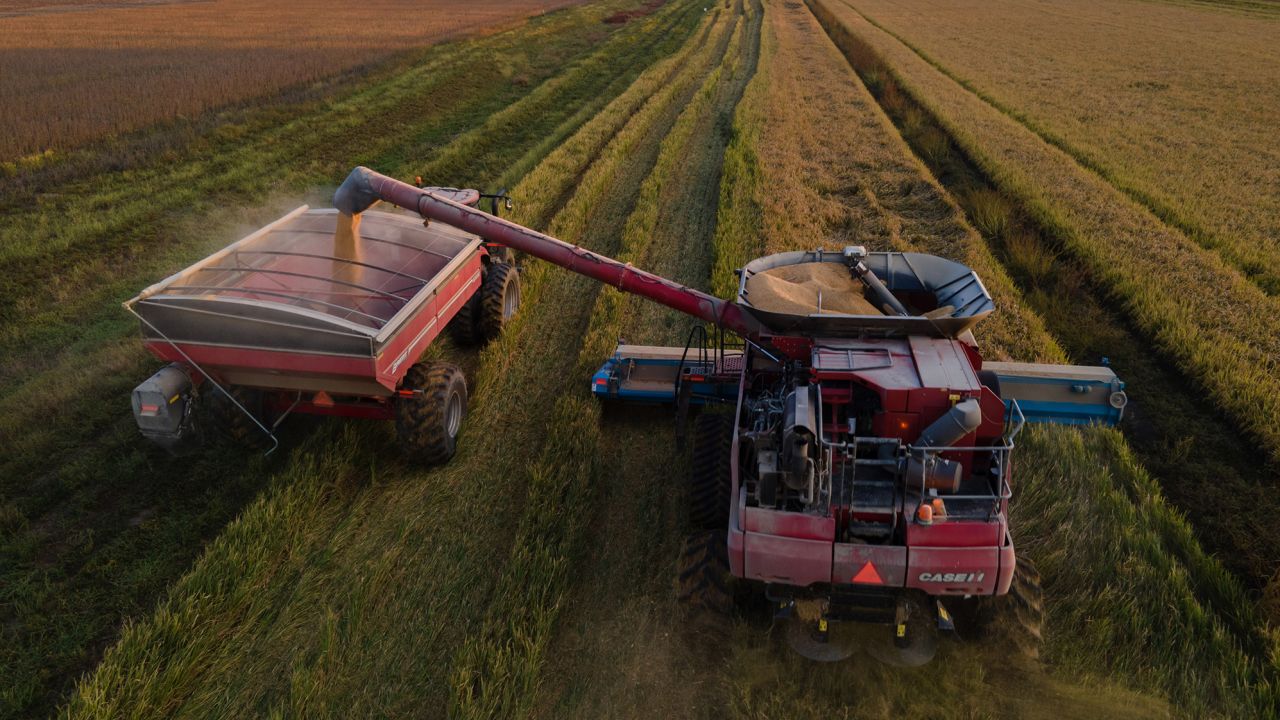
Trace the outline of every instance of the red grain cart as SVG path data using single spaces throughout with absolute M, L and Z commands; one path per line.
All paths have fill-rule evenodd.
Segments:
M 353 225 L 334 210 L 302 207 L 141 293 L 124 305 L 139 318 L 146 348 L 169 364 L 133 391 L 133 411 L 142 434 L 174 452 L 191 447 L 210 426 L 244 442 L 275 445 L 274 429 L 292 412 L 395 420 L 402 447 L 422 462 L 441 463 L 452 457 L 466 407 L 467 387 L 461 368 L 445 362 L 418 362 L 425 349 L 447 327 L 461 344 L 492 338 L 515 313 L 520 299 L 518 274 L 504 250 L 455 227 L 391 213 L 369 212 Z M 474 191 L 445 191 L 454 200 L 473 207 L 481 197 Z

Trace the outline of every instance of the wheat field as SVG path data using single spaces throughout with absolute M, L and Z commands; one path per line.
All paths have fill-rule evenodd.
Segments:
M 959 81 L 1067 151 L 1236 266 L 1272 295 L 1280 294 L 1280 98 L 1280 16 L 1261 17 L 1194 6 L 1132 0 L 1103 3 L 1092 0 L 960 0 L 858 0 L 852 4 L 870 20 L 902 39 Z
M 0 174 L 47 161 L 45 153 L 56 152 L 99 137 L 135 130 L 158 121 L 189 117 L 207 110 L 330 77 L 341 71 L 374 63 L 390 55 L 464 34 L 491 33 L 525 17 L 573 4 L 576 0 L 490 0 L 485 2 L 378 0 L 356 4 L 336 4 L 322 0 L 267 4 L 243 0 L 217 0 L 213 2 L 65 4 L 51 7 L 59 12 L 32 12 L 35 5 L 0 3 L 0 164 Z M 488 59 L 512 70 L 519 64 L 507 59 Z

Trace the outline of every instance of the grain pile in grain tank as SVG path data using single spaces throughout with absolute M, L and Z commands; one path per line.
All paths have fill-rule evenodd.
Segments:
M 746 282 L 747 295 L 753 307 L 770 312 L 798 315 L 819 314 L 879 315 L 883 314 L 865 297 L 866 286 L 852 275 L 848 267 L 841 264 L 825 262 L 813 262 L 780 266 L 754 274 Z

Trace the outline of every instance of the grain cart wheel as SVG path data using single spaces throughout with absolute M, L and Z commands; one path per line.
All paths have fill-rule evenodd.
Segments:
M 1038 660 L 1042 636 L 1044 609 L 1040 575 L 1030 561 L 1024 558 L 1017 558 L 1014 577 L 1007 595 L 979 598 L 972 608 L 968 609 L 970 632 L 966 633 L 980 639 L 1007 645 L 1013 651 L 1030 660 Z
M 724 530 L 728 523 L 731 486 L 731 452 L 734 427 L 732 418 L 728 415 L 703 412 L 695 420 L 692 464 L 690 480 L 690 517 L 692 527 L 697 530 Z
M 708 611 L 719 614 L 729 614 L 734 608 L 734 596 L 731 588 L 732 576 L 730 572 L 726 542 L 726 529 L 700 531 L 688 537 L 682 549 L 677 568 L 677 597 L 684 606 L 695 611 Z
M 481 292 L 479 288 L 463 305 L 447 326 L 455 342 L 463 346 L 470 346 L 478 344 L 483 340 L 479 328 L 479 319 L 481 312 Z
M 271 443 L 269 436 L 252 418 L 256 419 L 265 426 L 270 427 L 271 423 L 265 412 L 264 394 L 261 390 L 239 386 L 223 385 L 227 392 L 210 382 L 206 384 L 203 392 L 205 405 L 213 426 L 220 435 L 236 444 L 257 450 L 267 448 Z M 254 416 L 249 417 L 245 411 Z
M 518 270 L 512 265 L 496 262 L 489 265 L 479 292 L 480 302 L 478 325 L 480 337 L 486 341 L 497 337 L 503 328 L 515 315 L 518 309 L 521 295 Z
M 412 394 L 398 394 L 395 403 L 395 416 L 398 439 L 406 454 L 418 462 L 429 465 L 442 464 L 451 459 L 456 450 L 457 438 L 466 412 L 467 388 L 463 371 L 455 365 L 439 362 L 413 364 L 400 383 L 401 393 L 412 390 Z

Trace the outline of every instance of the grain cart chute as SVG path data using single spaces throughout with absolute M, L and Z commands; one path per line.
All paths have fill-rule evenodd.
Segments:
M 251 444 L 274 446 L 276 426 L 291 413 L 304 413 L 394 420 L 403 449 L 424 463 L 442 463 L 452 457 L 466 408 L 467 385 L 461 369 L 448 362 L 418 362 L 425 348 L 448 326 L 456 340 L 468 344 L 494 336 L 515 313 L 520 299 L 519 275 L 502 248 L 494 248 L 475 235 L 445 224 L 427 226 L 408 215 L 374 211 L 362 216 L 302 207 L 130 299 L 124 306 L 139 318 L 145 347 L 168 364 L 133 392 L 133 412 L 143 435 L 176 452 L 198 443 L 202 426 Z M 480 200 L 476 191 L 435 188 L 431 191 L 469 208 Z

